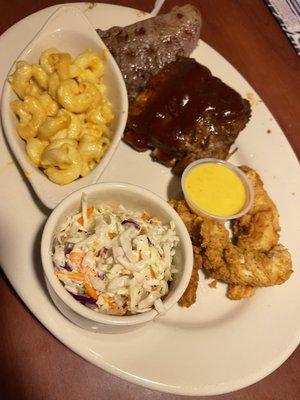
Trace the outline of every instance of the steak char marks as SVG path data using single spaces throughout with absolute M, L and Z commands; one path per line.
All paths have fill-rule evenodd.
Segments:
M 201 18 L 200 13 L 197 8 L 188 4 L 181 7 L 174 7 L 169 13 L 150 18 L 125 27 L 113 27 L 105 31 L 98 29 L 97 31 L 115 59 L 123 75 L 127 88 L 129 100 L 133 100 L 136 96 L 145 86 L 151 76 L 155 74 L 167 64 L 173 61 L 179 56 L 189 56 L 196 46 L 200 36 L 201 22 Z

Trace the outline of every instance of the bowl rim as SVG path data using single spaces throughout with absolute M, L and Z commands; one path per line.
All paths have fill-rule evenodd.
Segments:
M 133 194 L 143 196 L 149 198 L 159 206 L 163 213 L 167 215 L 169 219 L 174 221 L 177 233 L 181 242 L 181 248 L 184 255 L 184 268 L 179 282 L 173 293 L 163 302 L 167 312 L 178 301 L 184 292 L 190 280 L 193 266 L 193 250 L 190 236 L 184 223 L 180 217 L 170 204 L 159 196 L 149 190 L 139 186 L 121 182 L 105 182 L 87 186 L 76 191 L 70 194 L 58 204 L 52 212 L 45 225 L 43 230 L 41 242 L 41 256 L 44 275 L 50 285 L 61 301 L 73 311 L 86 319 L 103 324 L 120 325 L 134 325 L 150 321 L 160 314 L 154 309 L 144 313 L 127 316 L 118 316 L 100 313 L 90 309 L 73 298 L 64 288 L 59 279 L 55 276 L 50 253 L 52 238 L 52 234 L 62 213 L 75 201 L 80 201 L 82 193 L 96 195 L 107 190 L 124 190 Z
M 125 128 L 128 115 L 128 97 L 127 90 L 124 79 L 118 66 L 115 60 L 104 43 L 91 24 L 84 13 L 77 7 L 69 5 L 62 5 L 51 14 L 44 22 L 42 26 L 22 50 L 13 63 L 7 73 L 2 90 L 0 103 L 1 107 L 1 120 L 5 138 L 13 155 L 37 196 L 44 205 L 50 209 L 54 209 L 59 202 L 70 193 L 88 185 L 96 183 L 108 165 L 119 145 Z M 7 78 L 14 71 L 16 62 L 22 60 L 26 60 L 28 56 L 41 40 L 53 34 L 53 30 L 52 24 L 59 23 L 62 18 L 68 18 L 72 19 L 73 17 L 82 20 L 85 25 L 91 40 L 98 43 L 99 50 L 104 51 L 106 56 L 106 66 L 110 69 L 119 90 L 120 106 L 120 110 L 118 110 L 118 119 L 115 127 L 112 131 L 112 138 L 109 146 L 100 161 L 96 166 L 88 175 L 81 177 L 66 185 L 59 185 L 54 183 L 36 166 L 32 163 L 27 154 L 25 149 L 26 141 L 20 138 L 16 130 L 16 126 L 11 122 L 10 97 L 13 92 Z M 68 27 L 64 27 L 60 32 L 68 32 Z M 20 139 L 22 142 L 22 149 L 20 145 Z
M 252 184 L 244 172 L 237 166 L 225 160 L 214 158 L 204 158 L 196 160 L 188 165 L 185 169 L 182 175 L 181 180 L 181 187 L 186 201 L 192 210 L 198 214 L 205 217 L 216 220 L 220 222 L 225 222 L 234 219 L 239 218 L 244 215 L 250 210 L 253 205 L 254 199 L 254 192 Z M 216 214 L 210 213 L 206 211 L 197 205 L 190 197 L 187 192 L 185 188 L 185 180 L 188 174 L 191 170 L 199 165 L 208 163 L 215 164 L 220 164 L 225 166 L 236 174 L 242 181 L 247 193 L 247 201 L 245 206 L 237 213 L 226 216 L 221 216 Z

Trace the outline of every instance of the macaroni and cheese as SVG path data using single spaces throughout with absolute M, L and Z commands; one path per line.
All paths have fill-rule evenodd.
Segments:
M 70 54 L 51 48 L 42 52 L 38 64 L 30 64 L 24 61 L 17 62 L 15 71 L 9 78 L 10 85 L 19 98 L 11 102 L 11 109 L 18 118 L 17 131 L 20 137 L 26 141 L 26 151 L 31 161 L 38 167 L 42 169 L 52 182 L 62 185 L 67 184 L 88 173 L 93 170 L 104 154 L 110 143 L 110 132 L 109 125 L 114 116 L 112 110 L 112 106 L 106 95 L 106 88 L 103 82 L 104 66 L 104 60 L 94 51 L 89 48 L 73 59 Z

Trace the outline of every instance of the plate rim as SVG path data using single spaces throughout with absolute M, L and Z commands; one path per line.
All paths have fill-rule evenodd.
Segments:
M 249 378 L 244 380 L 240 384 L 226 389 L 226 384 L 222 383 L 214 386 L 215 389 L 198 391 L 197 388 L 191 387 L 187 390 L 178 390 L 177 386 L 164 385 L 160 383 L 145 379 L 129 373 L 108 363 L 96 362 L 92 356 L 86 354 L 74 345 L 68 343 L 55 327 L 49 327 L 45 319 L 32 309 L 29 299 L 26 299 L 16 288 L 19 284 L 13 285 L 14 279 L 2 263 L 2 267 L 12 286 L 24 303 L 49 332 L 57 338 L 67 347 L 86 360 L 98 367 L 100 363 L 102 369 L 114 375 L 131 382 L 148 388 L 153 390 L 157 390 L 162 392 L 192 396 L 193 395 L 215 395 L 229 393 L 246 387 L 259 381 L 274 371 L 289 357 L 299 344 L 300 340 L 300 325 L 294 338 L 295 340 L 289 343 L 282 355 L 279 362 L 277 357 L 275 367 L 272 360 L 265 368 L 263 373 L 257 374 L 254 379 L 251 374 Z M 46 10 L 51 9 L 55 10 L 56 8 L 67 4 L 82 7 L 87 5 L 84 3 L 64 3 L 45 8 L 27 16 L 6 30 L 0 37 L 5 39 L 7 33 L 15 27 L 15 25 L 19 24 L 30 18 L 34 15 Z M 224 57 L 205 42 L 203 43 L 219 55 L 226 62 L 231 65 L 238 74 L 246 81 L 246 80 L 233 65 L 228 62 Z M 124 8 L 132 11 L 139 12 L 139 10 L 133 8 L 108 4 L 101 4 L 101 6 Z M 288 146 L 296 159 L 297 159 L 294 149 L 291 146 L 286 136 L 284 136 Z M 251 85 L 247 82 L 255 94 L 259 97 Z M 211 388 L 213 385 L 205 385 L 204 388 Z M 272 114 L 264 102 L 264 104 L 271 116 Z M 273 117 L 277 125 L 280 126 L 274 117 Z M 147 16 L 147 14 L 143 12 L 143 15 Z

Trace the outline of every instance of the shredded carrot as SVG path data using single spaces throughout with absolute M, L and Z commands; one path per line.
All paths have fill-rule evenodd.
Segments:
M 94 206 L 92 206 L 88 208 L 87 211 L 87 217 L 90 218 L 94 211 Z M 82 216 L 78 218 L 77 222 L 82 225 L 83 225 L 83 218 Z
M 141 219 L 143 219 L 145 221 L 149 219 L 149 215 L 146 211 L 143 211 L 142 215 L 141 213 Z
M 94 206 L 90 206 L 87 210 L 87 217 L 90 218 L 94 211 Z
M 152 278 L 156 278 L 155 272 L 154 271 L 152 267 L 151 265 L 149 269 L 150 269 L 150 274 Z
M 83 284 L 86 293 L 92 298 L 96 300 L 98 300 L 98 295 L 94 288 L 89 284 L 88 283 L 84 283 L 84 286 Z
M 63 271 L 55 271 L 55 274 L 59 277 L 67 277 L 67 278 L 79 281 L 84 281 L 85 279 L 83 274 L 78 272 Z
M 106 301 L 109 306 L 112 310 L 116 310 L 117 308 L 117 306 L 115 302 L 110 298 L 109 297 Z
M 124 268 L 120 271 L 122 274 L 130 275 L 131 273 L 128 269 Z
M 118 235 L 114 232 L 108 232 L 108 235 L 110 239 L 112 239 Z
M 153 217 L 152 219 L 151 217 L 150 223 L 153 224 L 157 224 L 159 221 L 157 217 Z
M 80 266 L 84 257 L 84 253 L 83 252 L 73 251 L 70 253 L 69 254 L 69 258 L 71 262 L 77 266 Z

